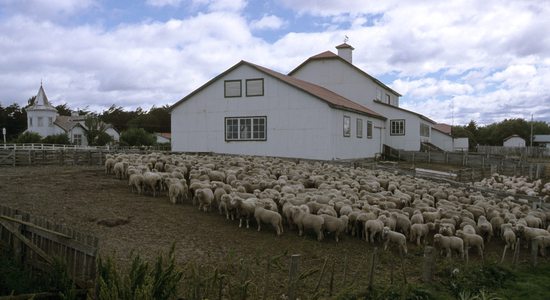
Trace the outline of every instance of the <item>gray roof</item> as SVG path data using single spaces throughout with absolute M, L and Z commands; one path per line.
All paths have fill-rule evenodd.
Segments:
M 50 103 L 44 91 L 42 84 L 41 85 L 35 99 L 34 104 L 26 109 L 27 110 L 46 110 L 55 111 L 57 112 L 56 108 L 52 105 Z
M 548 143 L 550 143 L 550 135 L 533 135 L 534 138 L 533 142 Z

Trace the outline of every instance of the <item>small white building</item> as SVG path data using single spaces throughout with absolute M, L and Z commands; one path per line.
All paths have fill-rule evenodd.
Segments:
M 86 136 L 87 129 L 85 125 L 86 116 L 79 116 L 76 112 L 69 116 L 62 116 L 58 114 L 57 110 L 49 101 L 45 93 L 42 85 L 41 85 L 32 106 L 26 108 L 27 116 L 27 132 L 32 132 L 37 133 L 43 137 L 60 134 L 67 134 L 71 143 L 77 145 L 87 146 L 88 142 Z M 118 142 L 120 138 L 120 133 L 109 124 L 105 124 L 107 128 L 105 132 L 110 135 L 114 142 Z
M 550 135 L 533 135 L 533 141 L 534 145 L 541 146 L 539 147 L 544 147 L 548 149 L 550 149 Z
M 157 144 L 166 144 L 171 142 L 171 133 L 154 133 L 154 136 L 155 134 Z
M 419 151 L 423 144 L 444 148 L 452 144 L 452 137 L 445 133 L 437 133 L 437 138 L 432 138 L 432 129 L 436 122 L 420 114 L 399 107 L 400 94 L 352 64 L 352 47 L 345 43 L 337 47 L 338 55 L 327 51 L 311 57 L 286 75 L 243 60 L 214 78 L 173 105 L 171 111 L 172 151 L 195 152 L 209 152 L 274 156 L 330 160 L 373 157 L 382 152 L 384 144 L 399 149 Z
M 508 137 L 503 140 L 503 147 L 526 147 L 526 141 L 518 135 L 514 135 Z

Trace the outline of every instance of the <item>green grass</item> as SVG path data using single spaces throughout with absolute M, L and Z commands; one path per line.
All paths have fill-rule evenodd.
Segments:
M 502 289 L 498 290 L 498 294 L 502 296 L 503 299 L 550 299 L 550 263 L 544 263 L 546 264 L 541 264 L 535 268 L 527 266 L 523 266 L 514 272 L 516 278 L 515 281 L 511 282 Z

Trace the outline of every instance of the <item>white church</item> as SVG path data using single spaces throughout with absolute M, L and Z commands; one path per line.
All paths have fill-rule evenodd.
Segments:
M 26 132 L 32 132 L 37 133 L 43 137 L 60 134 L 67 134 L 71 143 L 76 145 L 87 146 L 88 142 L 86 136 L 85 116 L 79 116 L 78 113 L 74 113 L 70 116 L 61 116 L 53 105 L 49 101 L 41 84 L 33 104 L 25 109 L 27 113 L 27 128 Z M 107 124 L 106 133 L 110 135 L 113 140 L 119 142 L 120 134 L 111 125 Z
M 435 121 L 421 114 L 398 107 L 400 94 L 353 64 L 352 55 L 354 48 L 346 43 L 336 46 L 338 54 L 328 51 L 310 57 L 286 75 L 243 60 L 215 77 L 173 105 L 171 111 L 172 151 L 193 152 L 205 152 L 301 158 L 326 160 L 364 158 L 374 157 L 383 151 L 384 145 L 399 149 L 418 151 L 425 147 L 438 148 L 452 152 L 454 141 L 449 132 L 442 130 Z

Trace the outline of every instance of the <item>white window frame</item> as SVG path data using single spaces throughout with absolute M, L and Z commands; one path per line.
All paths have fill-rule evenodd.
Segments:
M 48 117 L 48 125 L 49 127 L 53 127 L 53 117 Z
M 267 141 L 267 116 L 254 116 L 252 117 L 226 117 L 224 121 L 224 133 L 225 141 L 229 142 L 236 141 Z
M 44 126 L 43 121 L 43 117 L 37 117 L 37 127 L 42 127 Z
M 405 119 L 396 119 L 394 120 L 390 120 L 390 135 L 393 136 L 404 136 L 405 134 Z
M 260 96 L 264 96 L 264 79 L 262 78 L 256 78 L 252 79 L 246 79 L 245 84 L 246 82 L 246 97 L 253 97 Z M 256 82 L 258 82 L 261 84 L 261 88 L 259 92 L 254 93 L 249 91 L 249 83 L 250 85 Z
M 33 118 L 31 117 L 29 117 L 29 127 L 33 127 Z
M 343 119 L 343 136 L 346 137 L 350 137 L 351 135 L 351 117 L 349 116 L 344 116 Z
M 430 126 L 426 124 L 422 123 L 420 123 L 420 136 L 425 137 L 430 137 Z
M 385 95 L 386 101 L 387 99 L 387 104 L 391 104 L 391 98 L 390 94 L 386 93 Z
M 361 118 L 357 118 L 356 121 L 356 137 L 358 138 L 362 138 L 363 136 L 363 120 Z
M 373 126 L 372 121 L 367 121 L 367 139 L 372 139 L 373 137 L 372 133 L 373 129 Z
M 224 83 L 224 98 L 235 98 L 242 97 L 242 80 L 225 80 Z M 228 84 L 232 84 L 234 83 L 238 83 L 239 85 L 239 93 L 237 94 L 228 94 Z

